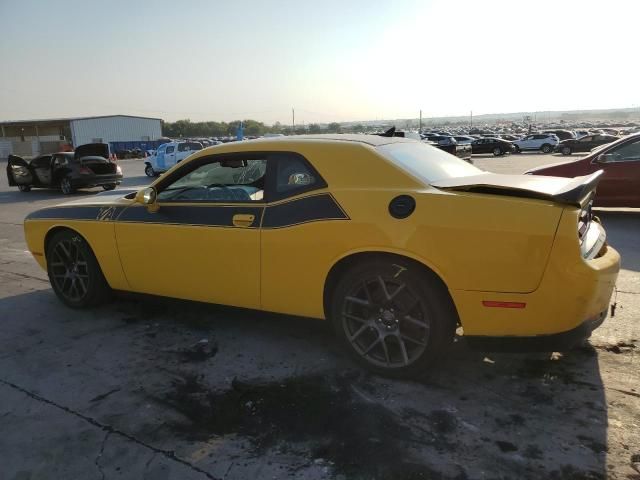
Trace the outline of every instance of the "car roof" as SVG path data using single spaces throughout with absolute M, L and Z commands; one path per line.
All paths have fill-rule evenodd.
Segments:
M 386 137 L 378 135 L 356 134 L 320 134 L 316 135 L 301 135 L 278 137 L 269 137 L 252 140 L 250 142 L 272 142 L 277 143 L 300 142 L 349 142 L 366 144 L 372 146 L 379 146 L 394 143 L 416 142 L 417 140 L 401 137 Z

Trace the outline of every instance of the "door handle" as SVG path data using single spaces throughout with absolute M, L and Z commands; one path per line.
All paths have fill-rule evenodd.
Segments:
M 255 219 L 255 215 L 249 214 L 235 214 L 232 219 L 233 225 L 237 227 L 250 227 L 253 223 Z

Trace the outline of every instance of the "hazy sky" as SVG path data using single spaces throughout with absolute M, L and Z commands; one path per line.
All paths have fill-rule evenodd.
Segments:
M 290 123 L 292 106 L 296 108 L 296 123 L 416 117 L 420 108 L 428 116 L 507 112 L 639 106 L 640 0 L 529 0 L 421 0 L 224 1 L 0 0 L 2 36 L 0 43 L 0 120 L 121 113 L 175 119 L 228 121 L 243 118 Z

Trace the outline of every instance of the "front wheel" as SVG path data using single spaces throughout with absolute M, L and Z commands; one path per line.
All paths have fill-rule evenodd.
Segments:
M 570 147 L 566 146 L 562 148 L 562 154 L 566 156 L 571 155 L 572 152 Z
M 543 144 L 541 148 L 541 151 L 546 154 L 550 153 L 552 150 L 552 149 L 551 145 L 547 144 Z
M 502 149 L 499 147 L 497 147 L 493 149 L 493 155 L 495 156 L 499 156 L 503 154 Z
M 517 145 L 515 145 L 514 148 L 514 153 L 519 154 L 521 153 L 521 150 L 519 146 Z
M 145 174 L 149 177 L 155 177 L 156 175 L 156 174 L 152 166 L 148 164 L 147 164 L 145 168 Z
M 60 187 L 63 194 L 66 195 L 74 193 L 75 190 L 72 185 L 71 181 L 69 177 L 63 177 L 60 183 Z
M 47 245 L 46 257 L 47 261 L 47 271 L 53 290 L 61 301 L 72 308 L 83 308 L 98 305 L 108 298 L 110 290 L 92 250 L 86 241 L 78 233 L 68 230 L 62 230 L 54 235 Z
M 18 188 L 20 192 L 29 192 L 31 189 L 31 187 L 27 185 L 18 185 Z
M 102 185 L 102 188 L 106 191 L 114 190 L 115 189 L 117 185 L 115 184 L 108 184 L 106 185 Z
M 380 259 L 363 263 L 352 268 L 338 281 L 331 300 L 330 315 L 333 326 L 341 342 L 353 358 L 365 367 L 383 375 L 398 377 L 414 376 L 428 373 L 428 368 L 446 352 L 453 339 L 458 316 L 446 289 L 435 276 L 424 271 L 417 265 L 408 261 Z

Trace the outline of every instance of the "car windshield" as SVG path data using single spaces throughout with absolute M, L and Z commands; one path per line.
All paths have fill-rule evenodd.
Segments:
M 420 142 L 410 143 L 397 143 L 389 144 L 378 147 L 378 151 L 406 171 L 427 184 L 445 179 L 476 175 L 482 173 L 483 171 L 461 159 L 439 149 Z

